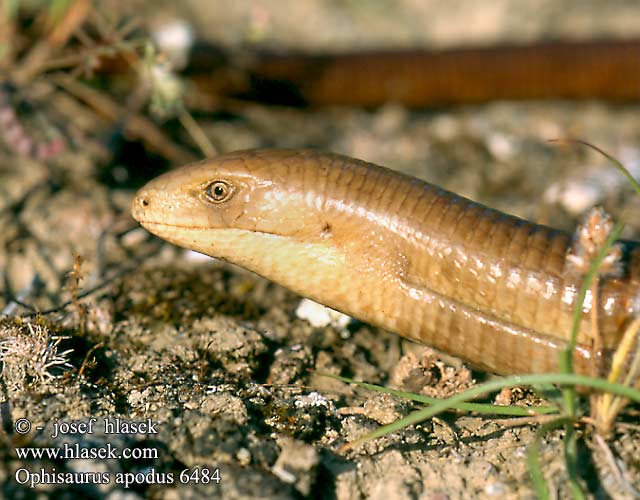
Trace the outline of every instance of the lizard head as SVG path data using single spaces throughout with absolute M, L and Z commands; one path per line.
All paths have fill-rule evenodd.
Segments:
M 244 151 L 186 166 L 166 173 L 151 181 L 138 191 L 133 201 L 131 210 L 134 218 L 150 232 L 177 245 L 216 257 L 241 262 L 244 245 L 250 244 L 259 247 L 276 238 L 307 242 L 316 241 L 326 235 L 326 217 L 322 215 L 321 193 L 316 189 L 322 166 L 313 164 L 314 153 L 308 152 L 306 161 L 303 153 L 288 151 Z

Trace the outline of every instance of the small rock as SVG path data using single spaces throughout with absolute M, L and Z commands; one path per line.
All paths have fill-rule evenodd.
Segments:
M 303 299 L 298 306 L 296 310 L 296 317 L 307 320 L 313 327 L 318 328 L 325 327 L 330 325 L 338 329 L 345 329 L 351 321 L 351 317 L 308 299 Z
M 310 494 L 312 485 L 315 483 L 315 478 L 319 461 L 319 455 L 314 447 L 303 442 L 289 438 L 285 438 L 280 442 L 281 448 L 281 452 L 277 460 L 272 469 L 272 472 L 285 483 L 293 484 L 300 493 L 305 496 Z

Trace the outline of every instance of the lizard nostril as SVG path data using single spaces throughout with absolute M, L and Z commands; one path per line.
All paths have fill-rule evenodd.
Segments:
M 149 204 L 149 202 L 147 198 L 143 197 L 141 198 L 140 199 L 140 203 L 142 207 L 147 207 Z

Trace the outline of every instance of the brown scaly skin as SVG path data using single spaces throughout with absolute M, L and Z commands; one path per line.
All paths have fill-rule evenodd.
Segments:
M 175 244 L 240 265 L 309 298 L 370 323 L 465 359 L 475 367 L 502 374 L 558 371 L 559 351 L 566 345 L 582 274 L 573 272 L 567 258 L 571 243 L 571 235 L 501 213 L 419 180 L 382 167 L 343 156 L 304 150 L 240 151 L 175 170 L 154 179 L 139 191 L 132 204 L 132 215 L 150 232 Z M 602 342 L 607 357 L 618 343 L 621 330 L 638 311 L 636 302 L 640 284 L 639 247 L 634 243 L 624 243 L 621 277 L 600 279 L 599 311 Z M 591 374 L 591 324 L 589 320 L 590 301 L 586 301 L 574 357 L 576 372 Z
M 614 101 L 637 101 L 640 97 L 640 40 L 610 40 L 612 41 L 550 42 L 537 44 L 477 48 L 473 47 L 432 51 L 415 49 L 326 54 L 256 54 L 247 61 L 231 58 L 216 71 L 211 69 L 220 63 L 211 49 L 202 52 L 195 58 L 188 74 L 202 93 L 216 97 L 225 96 L 280 104 L 321 106 L 340 105 L 375 107 L 391 102 L 417 108 L 443 105 L 473 103 L 497 100 L 557 98 L 574 99 L 606 99 Z

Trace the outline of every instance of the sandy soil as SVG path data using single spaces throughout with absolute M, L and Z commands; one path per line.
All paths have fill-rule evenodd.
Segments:
M 534 498 L 525 457 L 537 427 L 533 422 L 451 413 L 340 454 L 338 447 L 414 409 L 410 403 L 346 386 L 317 373 L 326 372 L 437 396 L 448 396 L 490 377 L 436 352 L 358 322 L 340 326 L 313 327 L 295 314 L 301 298 L 243 270 L 183 251 L 151 238 L 130 219 L 127 209 L 135 189 L 168 165 L 146 154 L 135 139 L 113 138 L 117 131 L 58 90 L 42 95 L 33 89 L 27 94 L 40 112 L 71 136 L 69 149 L 45 163 L 0 150 L 0 269 L 4 278 L 0 326 L 4 352 L 0 483 L 5 498 L 340 498 Z M 558 147 L 547 139 L 575 135 L 600 145 L 640 175 L 640 108 L 636 105 L 558 102 L 504 103 L 417 112 L 391 105 L 376 110 L 342 109 L 300 110 L 247 105 L 240 112 L 196 115 L 201 126 L 220 151 L 257 147 L 311 147 L 339 152 L 405 171 L 502 210 L 572 231 L 583 210 L 596 203 L 626 222 L 625 237 L 640 236 L 639 199 L 603 158 L 585 149 Z M 188 2 L 133 2 L 151 26 L 176 17 L 188 20 L 201 36 L 225 45 L 326 48 L 449 44 L 639 34 L 634 2 L 617 2 L 603 14 L 601 2 L 505 2 L 482 6 L 468 0 L 447 8 L 442 2 L 298 2 L 284 10 L 282 2 Z M 582 431 L 580 474 L 590 498 L 631 498 L 640 488 L 638 412 L 631 409 L 616 427 L 610 445 L 623 478 L 619 479 L 589 429 Z M 80 447 L 155 450 L 157 458 L 104 460 L 89 456 L 81 459 L 19 459 L 15 447 L 63 449 L 76 444 Z M 557 499 L 569 496 L 560 431 L 545 438 L 542 451 L 546 481 Z M 48 473 L 99 473 L 90 484 L 70 486 L 67 477 L 31 488 L 29 483 L 43 467 Z M 486 402 L 538 403 L 529 391 L 488 395 Z M 50 314 L 24 317 L 30 311 L 9 300 L 9 292 L 41 310 L 71 304 Z M 128 433 L 114 424 L 140 423 L 149 433 Z M 183 130 L 169 134 L 193 146 Z M 29 421 L 32 430 L 21 435 L 18 427 Z

